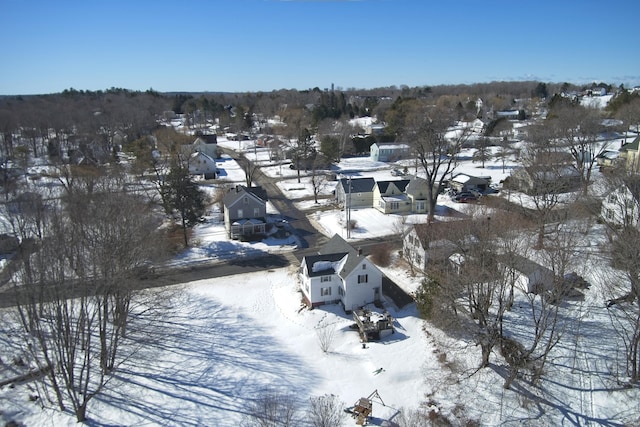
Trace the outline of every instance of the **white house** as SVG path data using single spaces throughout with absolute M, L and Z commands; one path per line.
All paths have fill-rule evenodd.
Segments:
M 601 209 L 601 216 L 603 220 L 609 224 L 619 227 L 624 227 L 629 226 L 636 227 L 640 227 L 640 180 L 631 178 L 618 188 L 611 192 L 603 199 Z
M 409 145 L 400 143 L 376 143 L 371 144 L 370 151 L 370 159 L 373 161 L 387 162 L 399 160 L 407 157 L 409 153 Z
M 301 289 L 306 304 L 310 307 L 315 307 L 325 304 L 340 303 L 346 311 L 352 311 L 380 300 L 382 296 L 382 273 L 375 265 L 336 234 L 322 247 L 317 255 L 305 256 L 302 260 L 300 271 Z
M 555 284 L 555 275 L 553 271 L 527 258 L 512 254 L 501 261 L 506 267 L 510 269 L 515 279 L 515 286 L 525 292 L 530 293 L 538 293 L 544 291 L 548 291 L 553 289 Z
M 215 179 L 217 172 L 216 163 L 215 159 L 211 157 L 203 152 L 194 152 L 189 156 L 188 163 L 188 167 L 190 175 L 203 175 L 205 179 Z
M 389 213 L 403 213 L 411 211 L 411 200 L 405 192 L 410 181 L 408 178 L 404 180 L 388 181 L 378 181 L 374 187 L 373 200 L 373 207 L 386 214 Z

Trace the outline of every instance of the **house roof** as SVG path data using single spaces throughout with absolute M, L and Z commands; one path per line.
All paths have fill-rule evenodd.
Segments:
M 380 148 L 390 149 L 394 149 L 405 150 L 409 149 L 409 145 L 408 144 L 398 143 L 375 143 L 373 144 Z
M 424 190 L 423 187 L 428 186 L 428 181 L 425 179 L 417 176 L 413 176 L 409 181 L 410 181 L 407 186 L 405 192 L 406 190 L 406 193 L 411 195 L 415 194 Z
M 639 151 L 640 141 L 640 136 L 637 136 L 632 142 L 625 144 L 621 147 L 619 151 L 623 152 L 630 151 Z
M 202 142 L 206 144 L 217 144 L 217 135 L 215 134 L 207 134 L 203 135 L 199 135 L 194 142 L 194 144 L 198 144 L 200 139 L 200 142 Z
M 461 184 L 472 183 L 487 183 L 488 185 L 489 181 L 486 178 L 478 177 L 473 176 L 462 173 L 455 175 L 451 180 L 452 182 L 456 182 Z
M 526 275 L 530 275 L 536 272 L 547 275 L 554 276 L 553 271 L 548 268 L 541 265 L 532 260 L 516 254 L 511 254 L 507 256 L 500 257 L 500 260 L 507 265 L 513 268 L 521 273 Z
M 268 200 L 266 191 L 260 187 L 246 187 L 241 185 L 237 185 L 237 186 L 233 188 L 224 196 L 223 201 L 224 206 L 230 206 L 232 205 L 246 195 L 250 195 L 251 197 L 260 202 L 264 203 Z
M 446 239 L 449 234 L 447 229 L 451 226 L 445 222 L 434 222 L 429 224 L 425 223 L 421 223 L 415 224 L 407 232 L 411 232 L 412 228 L 416 233 L 423 247 L 428 249 L 430 242 Z
M 344 178 L 340 179 L 338 185 L 342 186 L 346 193 L 348 193 L 348 183 L 350 179 L 351 185 L 351 192 L 360 193 L 368 192 L 372 192 L 376 183 L 375 182 L 374 178 L 369 177 L 367 178 Z
M 343 262 L 348 255 L 348 253 L 333 253 L 335 254 L 315 255 L 307 256 L 303 259 L 307 267 L 307 272 L 309 277 L 314 277 L 333 274 L 340 274 L 343 268 Z
M 212 157 L 205 153 L 198 151 L 196 151 L 192 153 L 191 152 L 190 159 L 195 159 L 199 157 L 201 157 L 210 162 L 213 162 L 214 166 L 216 161 Z
M 343 277 L 351 273 L 360 263 L 365 257 L 359 254 L 358 251 L 351 246 L 341 237 L 336 233 L 325 245 L 320 248 L 317 255 L 308 256 L 304 258 L 309 276 L 314 276 L 331 274 L 336 273 Z M 343 267 L 340 271 L 333 270 L 333 267 L 318 271 L 318 269 L 314 272 L 313 266 L 320 262 L 332 263 L 336 263 L 344 259 L 343 262 L 333 265 Z
M 377 186 L 380 192 L 381 193 L 385 193 L 388 189 L 389 185 L 393 184 L 400 192 L 405 192 L 406 188 L 410 181 L 410 180 L 406 179 L 404 180 L 384 181 L 380 181 L 376 183 Z

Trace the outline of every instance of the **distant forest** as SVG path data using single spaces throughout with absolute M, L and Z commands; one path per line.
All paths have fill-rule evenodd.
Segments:
M 416 98 L 427 102 L 460 110 L 461 118 L 472 118 L 477 112 L 477 100 L 481 99 L 485 106 L 494 110 L 527 108 L 560 92 L 581 92 L 593 87 L 605 88 L 609 92 L 620 89 L 606 84 L 579 86 L 567 83 L 545 83 L 533 81 L 480 83 L 471 85 L 453 85 L 410 87 L 390 87 L 371 89 L 316 88 L 305 90 L 276 90 L 268 92 L 226 93 L 222 92 L 180 93 L 162 93 L 152 90 L 136 91 L 120 88 L 92 91 L 78 90 L 71 88 L 55 94 L 0 97 L 0 136 L 2 140 L 4 158 L 11 157 L 15 138 L 19 137 L 21 144 L 31 140 L 30 154 L 37 157 L 43 154 L 42 141 L 47 141 L 46 149 L 51 156 L 63 148 L 100 137 L 113 142 L 116 132 L 120 141 L 133 141 L 150 134 L 159 126 L 158 119 L 164 115 L 167 119 L 174 114 L 183 114 L 189 127 L 201 128 L 215 120 L 220 129 L 231 132 L 250 132 L 258 129 L 266 133 L 270 132 L 265 118 L 278 116 L 291 127 L 315 130 L 329 128 L 328 122 L 366 116 L 375 116 L 378 121 L 385 121 L 386 114 L 398 100 Z M 261 127 L 256 125 L 260 120 L 264 120 Z

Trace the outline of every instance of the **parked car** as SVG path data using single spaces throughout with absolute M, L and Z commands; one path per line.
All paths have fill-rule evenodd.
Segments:
M 391 175 L 394 176 L 404 176 L 405 174 L 406 173 L 402 170 L 398 168 L 394 168 L 393 170 L 392 168 Z
M 465 203 L 474 202 L 478 200 L 478 196 L 470 192 L 461 192 L 456 194 L 453 198 L 453 200 L 459 203 Z

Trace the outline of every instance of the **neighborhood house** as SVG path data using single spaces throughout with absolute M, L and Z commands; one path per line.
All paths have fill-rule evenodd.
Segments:
M 344 207 L 350 207 L 354 208 L 365 207 L 367 208 L 372 207 L 375 182 L 374 178 L 343 178 L 338 181 L 335 192 L 335 199 L 337 204 Z
M 255 236 L 264 236 L 266 233 L 266 208 L 267 196 L 265 191 L 260 187 L 247 187 L 238 185 L 226 194 L 223 199 L 224 215 L 225 227 L 230 238 L 235 239 L 249 239 Z
M 370 158 L 372 161 L 389 162 L 399 160 L 407 157 L 409 152 L 409 147 L 407 144 L 393 143 L 373 143 L 370 148 Z
M 405 259 L 416 269 L 420 271 L 425 272 L 430 264 L 447 262 L 459 249 L 454 242 L 446 238 L 446 229 L 447 225 L 444 223 L 423 224 L 415 224 L 407 230 L 403 237 L 403 254 Z
M 336 234 L 322 247 L 317 255 L 306 256 L 302 259 L 300 273 L 301 289 L 305 303 L 310 307 L 315 307 L 325 304 L 340 303 L 346 311 L 350 312 L 371 303 L 380 302 L 382 295 L 382 272 L 370 261 L 346 242 L 343 238 Z

